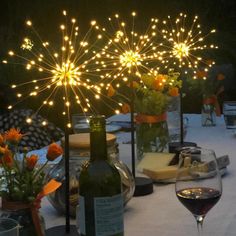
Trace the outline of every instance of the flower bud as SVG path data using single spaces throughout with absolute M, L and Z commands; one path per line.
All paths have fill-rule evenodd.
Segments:
M 49 161 L 53 161 L 58 157 L 62 155 L 63 151 L 63 149 L 57 144 L 55 143 L 53 143 L 49 145 L 48 149 L 47 154 L 46 156 Z

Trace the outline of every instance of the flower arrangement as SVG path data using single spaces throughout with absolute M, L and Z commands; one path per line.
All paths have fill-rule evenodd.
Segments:
M 176 97 L 179 96 L 179 89 L 182 85 L 182 81 L 178 80 L 180 73 L 169 70 L 168 74 L 143 74 L 139 77 L 135 78 L 131 83 L 127 83 L 123 86 L 119 87 L 116 89 L 110 84 L 108 88 L 107 97 L 113 97 L 117 96 L 117 99 L 122 102 L 121 112 L 125 114 L 130 112 L 130 94 L 134 93 L 135 112 L 144 114 L 155 115 L 160 114 L 167 110 L 168 105 L 172 97 Z
M 201 96 L 202 96 L 202 125 L 205 126 L 215 126 L 216 124 L 216 115 L 219 116 L 221 115 L 221 111 L 220 106 L 218 101 L 218 97 L 224 90 L 224 82 L 225 76 L 222 72 L 217 74 L 212 71 L 199 70 L 196 73 L 195 79 L 191 79 L 188 81 L 189 85 L 189 89 L 195 91 Z
M 0 196 L 8 201 L 17 201 L 21 202 L 30 203 L 34 202 L 37 198 L 42 192 L 45 185 L 45 174 L 43 170 L 49 161 L 53 161 L 63 153 L 62 149 L 57 143 L 53 143 L 48 147 L 46 159 L 48 160 L 41 167 L 37 167 L 38 157 L 36 154 L 27 155 L 27 147 L 21 157 L 17 151 L 18 145 L 25 134 L 22 134 L 19 129 L 11 128 L 10 130 L 0 135 L 0 155 L 1 187 Z
M 220 115 L 220 107 L 218 103 L 218 96 L 222 93 L 224 92 L 224 83 L 225 75 L 222 73 L 217 73 L 219 74 L 214 73 L 211 71 L 200 70 L 196 72 L 195 80 L 190 78 L 188 82 L 189 84 L 189 89 L 192 90 L 197 91 L 200 96 L 202 96 L 203 100 L 203 104 L 212 105 L 215 107 L 217 115 Z
M 139 82 L 134 85 L 135 89 L 135 98 L 134 103 L 135 111 L 137 114 L 135 118 L 136 120 L 136 135 L 137 149 L 138 159 L 142 159 L 143 154 L 149 152 L 161 152 L 165 150 L 169 140 L 169 136 L 167 122 L 167 110 L 172 98 L 179 96 L 179 89 L 181 86 L 181 81 L 178 80 L 179 74 L 170 70 L 168 74 L 163 74 L 151 75 L 145 74 L 141 76 L 140 84 Z
M 171 71 L 167 74 L 159 74 L 155 75 L 143 74 L 139 83 L 134 81 L 135 95 L 135 112 L 144 114 L 149 115 L 156 115 L 161 114 L 166 111 L 171 97 L 179 96 L 179 89 L 181 86 L 181 81 L 177 79 L 179 78 L 179 73 Z
M 138 159 L 141 159 L 144 152 L 160 152 L 164 151 L 169 140 L 168 129 L 166 120 L 167 116 L 166 112 L 173 97 L 179 97 L 179 90 L 182 86 L 182 82 L 179 78 L 179 73 L 169 70 L 168 74 L 142 74 L 141 77 L 136 77 L 134 80 L 127 84 L 125 88 L 122 87 L 122 98 L 129 102 L 123 102 L 122 109 L 122 113 L 126 113 L 130 112 L 130 104 L 134 101 L 134 111 L 136 114 L 135 118 L 136 122 L 136 132 L 137 152 Z M 108 96 L 120 95 L 120 93 L 111 86 L 108 88 Z M 133 92 L 133 101 L 131 101 L 130 96 Z
M 222 73 L 214 74 L 210 72 L 204 70 L 200 70 L 196 72 L 196 74 L 195 79 L 190 79 L 189 82 L 190 84 L 190 88 L 196 89 L 198 90 L 200 95 L 207 97 L 213 96 L 213 95 L 217 96 L 223 92 L 224 90 L 224 86 L 223 81 L 224 83 L 225 75 Z

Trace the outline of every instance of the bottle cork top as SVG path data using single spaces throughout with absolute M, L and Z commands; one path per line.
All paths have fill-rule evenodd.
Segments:
M 75 134 L 69 135 L 69 147 L 72 148 L 80 148 L 89 149 L 90 147 L 90 134 L 88 133 L 82 133 L 78 134 Z M 106 135 L 107 145 L 110 146 L 114 144 L 116 140 L 116 136 L 112 134 L 108 133 Z M 61 140 L 62 144 L 63 147 L 64 145 L 65 140 L 64 136 Z

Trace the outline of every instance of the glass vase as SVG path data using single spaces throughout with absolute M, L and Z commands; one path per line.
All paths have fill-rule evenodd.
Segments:
M 90 152 L 89 133 L 82 133 L 70 135 L 69 139 L 70 151 L 69 163 L 70 167 L 69 174 L 70 172 L 70 181 L 69 179 L 70 187 L 70 215 L 75 218 L 76 214 L 76 208 L 78 204 L 79 181 L 79 177 L 82 166 L 85 162 L 89 160 Z M 119 171 L 121 177 L 123 190 L 124 204 L 126 204 L 132 198 L 134 191 L 135 186 L 134 181 L 132 174 L 128 168 L 123 162 L 119 160 L 119 154 L 118 145 L 115 136 L 111 134 L 107 134 L 108 156 L 109 159 Z M 53 167 L 48 173 L 47 178 L 49 180 L 53 178 L 61 182 L 62 186 L 53 193 L 48 196 L 49 201 L 56 210 L 61 213 L 65 213 L 65 161 L 63 157 L 60 162 Z M 62 143 L 64 142 L 62 139 Z
M 137 159 L 140 160 L 142 159 L 144 154 L 146 153 L 155 152 L 160 152 L 167 151 L 167 147 L 169 140 L 169 135 L 167 122 L 165 119 L 160 121 L 154 122 L 156 121 L 146 122 L 147 121 L 142 122 L 138 122 L 136 126 L 136 135 L 137 155 Z M 153 117 L 155 116 L 151 116 L 149 117 Z
M 180 126 L 180 97 L 178 96 L 174 96 L 176 97 L 170 97 L 170 101 L 167 108 L 167 119 L 169 135 L 169 142 L 179 142 L 180 140 L 180 131 L 181 133 Z M 186 129 L 186 128 L 184 128 L 184 135 L 185 137 Z
M 214 104 L 203 104 L 202 107 L 201 114 L 201 118 L 202 126 L 215 126 L 216 124 L 216 115 L 215 108 Z
M 35 209 L 34 213 L 37 214 L 38 226 L 38 230 L 36 224 L 33 218 L 32 209 L 34 207 L 32 204 L 28 204 L 23 202 L 15 202 L 7 201 L 4 199 L 2 199 L 2 207 L 0 215 L 0 217 L 10 218 L 16 220 L 19 224 L 19 236 L 31 236 L 35 235 L 40 236 L 44 236 L 45 234 L 45 224 L 43 216 L 39 214 L 38 209 Z

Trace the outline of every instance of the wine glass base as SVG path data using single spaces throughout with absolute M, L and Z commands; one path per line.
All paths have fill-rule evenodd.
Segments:
M 135 177 L 135 189 L 134 196 L 143 196 L 153 193 L 153 182 L 150 178 L 144 177 Z
M 68 234 L 66 231 L 65 225 L 59 225 L 61 226 L 57 226 L 47 229 L 45 233 L 46 236 L 79 236 L 79 232 L 78 234 L 77 229 L 75 225 L 70 225 L 70 231 Z

